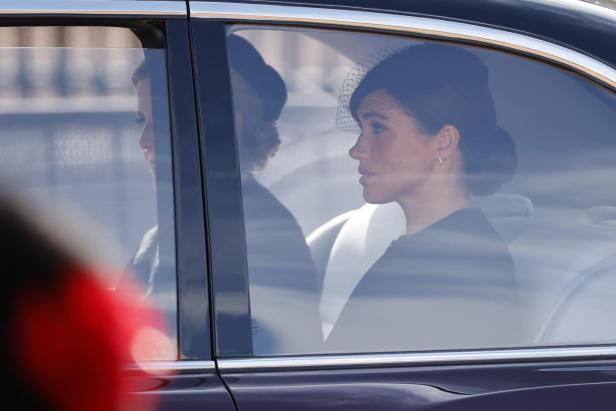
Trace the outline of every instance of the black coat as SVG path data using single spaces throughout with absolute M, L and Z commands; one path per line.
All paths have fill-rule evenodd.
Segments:
M 319 352 L 322 340 L 317 308 L 317 290 L 316 275 L 313 261 L 302 231 L 294 216 L 270 191 L 252 178 L 246 178 L 242 183 L 242 194 L 243 198 L 249 280 L 251 314 L 253 323 L 253 353 L 258 355 Z
M 466 208 L 457 211 L 412 236 L 402 236 L 391 244 L 383 255 L 368 271 L 357 285 L 342 311 L 326 343 L 328 350 L 342 352 L 370 352 L 499 347 L 517 344 L 521 337 L 520 320 L 514 267 L 508 248 L 479 209 Z

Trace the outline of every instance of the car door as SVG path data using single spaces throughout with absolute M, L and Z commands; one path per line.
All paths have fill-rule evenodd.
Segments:
M 105 282 L 118 295 L 126 287 L 135 286 L 163 314 L 166 343 L 127 368 L 135 398 L 146 399 L 162 409 L 200 409 L 205 406 L 223 410 L 235 410 L 231 398 L 215 370 L 210 343 L 208 285 L 200 162 L 186 3 L 182 1 L 97 1 L 39 2 L 19 1 L 0 4 L 1 55 L 3 151 L 1 165 L 3 178 L 41 206 L 67 209 L 64 226 L 80 224 L 79 230 L 90 230 L 98 262 L 114 269 Z
M 206 133 L 202 135 L 214 304 L 217 365 L 239 410 L 318 409 L 458 410 L 463 409 L 611 409 L 614 399 L 614 298 L 613 234 L 610 223 L 614 214 L 613 141 L 616 113 L 614 61 L 603 62 L 556 43 L 502 29 L 441 19 L 362 11 L 258 4 L 191 2 L 191 21 L 201 119 Z M 375 130 L 350 108 L 359 85 L 375 66 L 412 48 L 445 47 L 478 62 L 480 75 L 494 103 L 495 122 L 513 141 L 516 166 L 511 178 L 490 195 L 469 195 L 468 205 L 484 214 L 513 261 L 512 281 L 505 288 L 516 295 L 517 323 L 504 310 L 511 296 L 487 287 L 492 277 L 474 278 L 476 263 L 423 249 L 420 261 L 398 257 L 404 264 L 394 274 L 416 276 L 409 287 L 405 280 L 382 282 L 371 272 L 405 233 L 405 215 L 393 201 L 376 201 L 366 177 L 376 173 L 374 163 L 363 162 L 367 130 Z M 430 76 L 445 60 L 418 61 L 416 75 Z M 589 6 L 605 27 L 614 28 L 615 14 Z M 342 327 L 340 322 L 349 307 L 364 307 Z M 370 274 L 375 293 L 355 291 Z M 433 242 L 430 238 L 402 249 L 409 253 Z M 414 76 L 411 66 L 391 77 Z M 389 304 L 402 308 L 392 320 Z M 389 279 L 397 277 L 386 270 L 379 273 Z M 446 102 L 434 100 L 435 111 Z M 338 332 L 336 345 L 327 341 Z M 436 157 L 434 167 L 447 161 Z

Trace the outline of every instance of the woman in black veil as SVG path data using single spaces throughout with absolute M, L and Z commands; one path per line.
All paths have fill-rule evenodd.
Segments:
M 361 129 L 361 135 L 348 154 L 357 161 L 364 200 L 376 204 L 397 202 L 406 216 L 406 234 L 391 244 L 383 255 L 368 271 L 357 285 L 342 311 L 327 341 L 330 351 L 403 351 L 417 349 L 480 348 L 510 345 L 519 340 L 520 324 L 514 266 L 507 246 L 480 210 L 469 206 L 469 195 L 483 196 L 493 193 L 514 174 L 517 162 L 515 147 L 510 135 L 497 124 L 495 107 L 488 86 L 488 70 L 479 58 L 459 47 L 433 44 L 424 44 L 405 48 L 386 58 L 368 71 L 353 91 L 347 108 Z

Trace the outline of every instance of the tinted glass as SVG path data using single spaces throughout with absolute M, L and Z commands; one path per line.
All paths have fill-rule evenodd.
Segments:
M 0 31 L 0 126 L 3 131 L 0 137 L 0 168 L 2 179 L 42 208 L 62 209 L 65 219 L 58 226 L 79 225 L 78 229 L 89 231 L 90 245 L 99 263 L 112 268 L 106 281 L 110 289 L 120 290 L 136 283 L 144 300 L 154 304 L 165 314 L 167 333 L 176 340 L 176 294 L 169 121 L 165 53 L 163 49 L 141 47 L 140 41 L 129 29 L 100 27 L 2 27 Z M 165 353 L 164 358 L 175 358 L 176 353 Z
M 616 191 L 613 131 L 616 127 L 616 100 L 613 93 L 578 75 L 538 61 L 490 49 L 391 36 L 320 30 L 234 26 L 229 32 L 228 45 L 242 183 L 254 355 L 399 351 L 597 344 L 616 341 L 616 327 L 610 319 L 616 299 L 615 247 Z

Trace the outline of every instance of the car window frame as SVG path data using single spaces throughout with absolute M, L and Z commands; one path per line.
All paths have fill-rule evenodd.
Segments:
M 173 203 L 175 238 L 174 244 L 177 296 L 178 357 L 175 361 L 150 361 L 146 364 L 132 365 L 127 363 L 127 368 L 144 367 L 153 372 L 176 372 L 214 370 L 211 339 L 207 252 L 201 168 L 198 139 L 195 96 L 193 88 L 192 61 L 190 49 L 187 4 L 181 1 L 98 0 L 94 1 L 64 0 L 56 2 L 44 2 L 33 0 L 8 1 L 0 3 L 0 25 L 9 27 L 26 26 L 48 26 L 55 27 L 78 26 L 96 26 L 130 28 L 143 34 L 140 38 L 144 47 L 156 43 L 164 43 L 166 66 L 165 72 L 167 88 L 171 153 L 173 194 L 169 201 Z M 157 38 L 156 30 L 146 31 L 155 25 L 162 29 L 164 38 Z
M 398 34 L 416 38 L 437 39 L 490 48 L 531 58 L 574 72 L 616 93 L 616 69 L 602 60 L 549 40 L 494 27 L 488 27 L 468 22 L 458 22 L 436 18 L 419 17 L 383 12 L 299 6 L 235 3 L 210 3 L 190 0 L 192 26 L 203 24 L 264 24 L 268 28 L 298 26 L 309 28 L 326 28 L 357 32 Z M 245 370 L 314 369 L 346 366 L 411 365 L 478 363 L 492 363 L 616 358 L 616 344 L 604 345 L 587 345 L 552 347 L 433 351 L 428 352 L 301 355 L 254 357 L 246 354 L 236 359 L 240 346 L 217 352 L 217 367 L 224 372 Z M 233 236 L 236 240 L 235 261 L 244 261 L 244 268 L 235 268 L 236 284 L 242 285 L 234 290 L 224 289 L 225 294 L 236 292 L 236 299 L 243 303 L 230 306 L 226 301 L 223 308 L 217 303 L 226 297 L 218 291 L 217 279 L 226 269 L 212 267 L 214 306 L 217 318 L 223 318 L 231 312 L 220 313 L 231 308 L 235 314 L 244 318 L 244 324 L 250 320 L 247 285 L 246 248 L 245 238 L 238 238 L 238 233 L 243 232 L 243 215 L 239 212 L 235 217 L 236 231 Z M 241 210 L 239 168 L 235 157 L 225 171 L 236 174 L 235 193 L 232 198 L 234 209 Z M 587 4 L 575 5 L 580 12 L 600 14 L 616 23 L 616 12 Z M 241 330 L 231 331 L 219 322 L 215 324 L 217 333 L 241 335 Z M 206 173 L 222 173 L 223 169 L 212 170 L 204 160 Z M 237 152 L 235 138 L 225 150 Z M 213 242 L 225 233 L 209 232 Z M 211 222 L 217 218 L 216 213 L 207 213 Z M 230 87 L 227 83 L 226 94 L 230 95 Z M 216 191 L 208 189 L 212 198 Z M 204 148 L 209 149 L 206 138 Z

